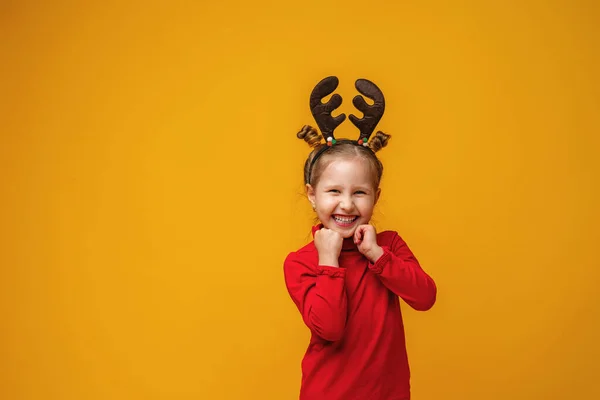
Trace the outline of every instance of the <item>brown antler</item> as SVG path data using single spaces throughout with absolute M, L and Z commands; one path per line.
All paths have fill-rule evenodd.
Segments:
M 367 143 L 374 130 L 384 113 L 385 105 L 385 100 L 382 91 L 373 83 L 365 79 L 358 79 L 355 84 L 356 88 L 360 93 L 375 101 L 372 106 L 367 103 L 361 95 L 354 96 L 353 103 L 356 108 L 363 113 L 363 118 L 359 119 L 355 115 L 351 114 L 349 118 L 354 125 L 360 130 L 359 144 Z
M 334 118 L 331 115 L 332 111 L 338 108 L 342 102 L 342 97 L 338 94 L 334 94 L 327 103 L 322 103 L 322 99 L 335 91 L 339 83 L 338 77 L 333 76 L 325 78 L 318 83 L 313 90 L 310 96 L 310 108 L 313 116 L 322 133 L 323 137 L 330 142 L 335 139 L 333 132 L 346 118 L 345 114 L 341 114 Z

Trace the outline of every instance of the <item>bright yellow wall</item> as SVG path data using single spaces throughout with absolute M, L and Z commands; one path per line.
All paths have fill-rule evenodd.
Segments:
M 313 123 L 306 103 L 312 86 L 325 75 L 336 74 L 341 78 L 342 112 L 352 113 L 353 79 L 367 76 L 383 88 L 388 108 L 380 127 L 395 136 L 381 155 L 386 167 L 377 227 L 398 229 L 439 284 L 439 301 L 431 312 L 417 313 L 405 308 L 415 400 L 599 399 L 600 326 L 598 239 L 600 162 L 598 4 L 592 1 L 426 2 L 345 1 L 336 3 L 317 1 L 132 2 L 123 3 L 3 2 L 0 6 L 1 63 L 0 152 L 0 399 L 56 399 L 297 399 L 301 359 L 309 336 L 283 285 L 282 260 L 288 252 L 306 243 L 312 216 L 301 194 L 301 167 L 309 148 L 294 135 L 303 123 Z M 357 133 L 348 122 L 337 135 L 353 136 Z

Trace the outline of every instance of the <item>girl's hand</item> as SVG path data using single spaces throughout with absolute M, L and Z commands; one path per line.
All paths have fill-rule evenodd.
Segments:
M 377 243 L 377 235 L 375 229 L 372 225 L 366 224 L 364 225 L 360 225 L 356 230 L 354 234 L 354 241 L 357 245 L 359 251 L 373 263 L 374 263 L 384 254 L 383 250 Z
M 343 239 L 340 234 L 330 229 L 322 228 L 315 233 L 314 242 L 319 254 L 319 264 L 328 266 L 339 267 L 338 260 L 342 247 Z

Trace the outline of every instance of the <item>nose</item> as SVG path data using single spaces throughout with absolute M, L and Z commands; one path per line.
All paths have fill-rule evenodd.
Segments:
M 352 199 L 348 196 L 346 196 L 341 199 L 339 204 L 341 210 L 347 213 L 353 211 L 354 205 Z

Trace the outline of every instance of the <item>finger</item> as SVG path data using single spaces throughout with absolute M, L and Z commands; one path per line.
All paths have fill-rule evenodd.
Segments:
M 375 227 L 374 227 L 371 225 L 369 225 L 369 231 L 371 235 L 372 235 L 374 239 L 375 238 L 377 234 Z
M 355 234 L 356 242 L 358 243 L 362 242 L 362 241 L 364 237 L 364 228 L 362 225 L 356 229 Z

